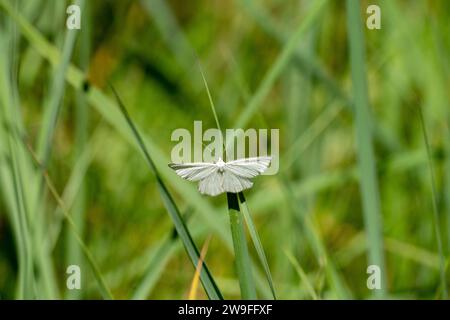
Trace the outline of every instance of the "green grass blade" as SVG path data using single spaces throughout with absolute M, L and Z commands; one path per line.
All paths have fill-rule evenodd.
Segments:
M 18 216 L 18 222 L 19 232 L 18 236 L 22 239 L 18 244 L 23 246 L 23 250 L 22 255 L 19 259 L 19 263 L 23 264 L 22 274 L 20 275 L 18 297 L 20 299 L 31 299 L 35 298 L 34 287 L 35 283 L 34 283 L 33 260 L 32 248 L 28 215 L 26 211 L 26 204 L 24 204 L 24 192 L 18 167 L 15 152 L 13 151 L 12 142 L 9 142 L 10 156 L 10 171 L 12 176 L 11 179 L 13 183 L 14 193 L 14 199 L 15 199 Z
M 98 284 L 99 288 L 101 294 L 104 299 L 112 300 L 113 296 L 106 284 L 98 266 L 88 248 L 79 234 L 76 226 L 67 207 L 59 195 L 57 191 L 44 166 L 40 162 L 37 156 L 28 143 L 25 140 L 24 143 L 32 157 L 41 173 L 45 183 L 47 187 L 56 201 L 58 205 L 62 211 L 67 222 L 71 230 L 74 235 L 76 240 L 81 248 Z
M 149 14 L 159 30 L 164 41 L 171 51 L 179 65 L 187 72 L 191 70 L 192 65 L 195 61 L 195 55 L 187 37 L 183 33 L 167 1 L 161 0 L 140 0 L 143 7 Z
M 299 41 L 318 16 L 325 4 L 327 0 L 319 0 L 314 2 L 313 7 L 310 11 L 307 16 L 284 46 L 281 52 L 274 63 L 264 77 L 257 90 L 239 116 L 234 127 L 243 129 L 257 110 L 284 69 L 289 63 L 298 46 Z
M 264 250 L 260 239 L 247 205 L 243 192 L 240 192 L 238 196 L 239 196 L 240 207 L 246 223 L 248 229 L 260 261 L 264 269 L 265 274 L 268 281 L 273 299 L 276 299 L 276 295 L 273 280 Z
M 256 299 L 256 291 L 252 273 L 252 268 L 249 255 L 242 216 L 239 205 L 237 194 L 233 193 L 227 193 L 227 199 L 231 230 L 233 241 L 235 256 L 236 270 L 238 275 L 241 292 L 241 299 L 252 300 Z
M 245 229 L 243 226 L 241 214 L 239 207 L 239 203 L 236 194 L 232 193 L 227 193 L 227 201 L 230 220 L 230 224 L 233 242 L 235 257 L 236 269 L 239 279 L 241 294 L 241 298 L 246 299 L 256 299 L 256 292 L 252 270 L 252 265 L 248 251 L 247 240 L 245 234 Z M 205 76 L 200 66 L 201 75 L 209 98 L 210 106 L 216 122 L 217 127 L 221 133 L 222 132 L 217 113 L 209 89 Z M 224 144 L 224 152 L 226 153 L 226 146 Z M 226 154 L 222 156 L 226 159 Z
M 226 218 L 218 218 L 213 213 L 217 211 L 206 199 L 199 194 L 197 188 L 180 180 L 178 176 L 174 174 L 170 168 L 165 166 L 159 169 L 163 176 L 183 197 L 186 202 L 194 208 L 200 215 L 205 223 L 223 240 L 228 250 L 232 250 L 232 242 L 225 226 Z M 85 92 L 89 103 L 101 114 L 103 118 L 120 132 L 132 145 L 140 150 L 133 135 L 130 132 L 126 122 L 124 121 L 120 111 L 116 109 L 114 101 L 107 96 L 95 86 L 88 86 Z M 9 5 L 4 1 L 0 0 L 0 4 L 19 25 L 24 35 L 37 51 L 54 66 L 58 65 L 61 58 L 60 54 L 57 48 L 52 45 L 29 23 L 19 14 L 13 11 Z M 76 90 L 83 90 L 83 84 L 88 84 L 85 80 L 85 76 L 79 69 L 72 65 L 67 68 L 66 79 Z M 167 163 L 168 160 L 154 142 L 149 136 L 145 136 L 146 145 L 152 152 L 153 157 L 157 163 Z
M 347 24 L 349 39 L 350 61 L 352 76 L 353 91 L 355 108 L 356 144 L 358 159 L 358 163 L 360 174 L 360 187 L 362 198 L 365 227 L 367 232 L 368 238 L 369 253 L 368 262 L 369 265 L 377 265 L 381 270 L 381 289 L 374 292 L 379 297 L 383 297 L 387 291 L 386 272 L 384 254 L 381 208 L 379 200 L 378 180 L 377 180 L 375 159 L 372 142 L 372 134 L 373 122 L 370 117 L 366 70 L 365 69 L 365 55 L 363 31 L 363 27 L 360 15 L 360 5 L 359 1 L 347 0 L 346 4 L 347 12 Z
M 78 156 L 74 165 L 71 173 L 62 192 L 62 200 L 66 205 L 66 209 L 71 210 L 77 204 L 77 198 L 83 191 L 84 180 L 86 176 L 88 168 L 89 168 L 94 158 L 102 143 L 103 143 L 102 138 L 99 134 L 99 127 L 91 135 L 90 139 L 86 144 L 84 150 Z M 51 250 L 54 250 L 56 243 L 60 236 L 64 216 L 59 207 L 56 207 L 52 215 L 54 217 L 53 222 L 49 231 L 47 237 Z M 73 215 L 76 215 L 75 211 Z
M 446 299 L 448 298 L 447 282 L 446 277 L 446 259 L 444 253 L 442 241 L 442 236 L 440 226 L 440 221 L 438 209 L 436 185 L 434 173 L 433 159 L 432 158 L 431 149 L 428 137 L 424 118 L 422 109 L 420 105 L 418 107 L 419 111 L 420 121 L 427 155 L 429 171 L 432 196 L 433 218 L 433 222 L 438 252 L 440 260 L 440 273 L 441 289 L 443 294 L 443 298 Z
M 177 238 L 176 233 L 172 233 L 172 235 L 160 244 L 159 244 L 154 253 L 143 278 L 131 297 L 132 300 L 141 300 L 146 299 L 156 284 L 164 268 L 168 262 L 170 258 L 176 249 L 176 240 Z
M 62 104 L 62 99 L 64 95 L 66 81 L 64 81 L 67 68 L 69 66 L 78 30 L 71 30 L 67 29 L 61 58 L 60 62 L 55 71 L 53 77 L 50 90 L 48 94 L 48 102 L 44 111 L 43 122 L 38 141 L 38 154 L 44 165 L 47 165 L 50 155 L 53 135 L 56 127 L 57 120 Z M 80 0 L 76 2 L 80 8 L 84 8 L 84 0 Z
M 116 91 L 111 87 L 113 91 L 119 107 L 137 142 L 143 154 L 150 169 L 155 176 L 160 195 L 180 237 L 195 268 L 200 257 L 199 252 L 181 215 L 173 199 L 165 185 L 151 157 L 150 156 L 142 138 L 120 99 Z M 223 298 L 205 262 L 200 273 L 200 278 L 204 288 L 209 298 L 215 300 Z
M 298 68 L 299 74 L 307 77 L 310 75 L 324 85 L 331 95 L 336 97 L 350 107 L 351 105 L 349 98 L 339 85 L 336 80 L 329 76 L 322 65 L 309 53 L 296 49 L 293 59 L 294 65 Z M 280 45 L 284 45 L 289 40 L 289 33 L 279 26 L 279 25 L 265 9 L 260 1 L 254 0 L 241 0 L 238 2 L 242 3 L 242 7 L 250 14 L 258 25 L 269 35 L 276 39 Z
M 18 91 L 17 87 L 16 52 L 18 48 L 18 39 L 15 26 L 10 20 L 0 32 L 0 110 L 1 130 L 2 134 L 0 151 L 3 151 L 4 163 L 3 183 L 1 187 L 3 196 L 11 209 L 11 218 L 18 254 L 18 275 L 16 297 L 20 299 L 36 299 L 35 285 L 36 281 L 33 267 L 34 263 L 33 239 L 31 217 L 29 209 L 29 199 L 25 177 L 23 160 L 20 145 L 12 132 L 11 127 L 22 126 L 22 118 L 20 113 Z
M 216 124 L 217 127 L 222 134 L 223 134 L 221 128 L 219 120 L 217 114 L 215 106 L 211 95 L 210 92 L 204 73 L 200 64 L 200 61 L 199 63 L 199 67 L 204 85 L 207 92 L 208 97 L 210 104 L 211 110 L 213 114 Z
M 74 161 L 75 167 L 79 159 L 82 159 L 85 150 L 89 148 L 87 140 L 89 120 L 88 113 L 88 107 L 85 95 L 81 92 L 77 92 L 75 99 L 76 106 L 75 119 L 76 123 L 75 132 L 75 140 Z M 89 65 L 90 51 L 90 36 L 91 32 L 90 9 L 89 1 L 82 9 L 83 15 L 81 27 L 82 31 L 79 38 L 79 49 L 78 62 L 81 68 L 86 71 Z M 86 184 L 83 180 L 80 185 L 72 208 L 73 219 L 81 238 L 84 238 L 84 232 L 86 205 L 86 197 L 87 195 Z M 66 265 L 77 265 L 83 268 L 84 263 L 81 251 L 74 236 L 70 233 L 66 234 L 66 245 L 67 249 L 66 260 Z M 82 290 L 66 290 L 66 298 L 73 299 L 80 299 Z
M 302 134 L 297 138 L 295 140 L 292 145 L 286 153 L 284 157 L 283 170 L 287 170 L 289 168 L 297 161 L 299 157 L 313 142 L 337 117 L 343 108 L 342 104 L 332 104 L 326 108 Z
M 319 265 L 323 264 L 325 269 L 327 280 L 330 286 L 338 299 L 350 299 L 352 296 L 343 278 L 338 271 L 333 261 L 328 254 L 326 246 L 317 228 L 309 216 L 304 213 L 300 207 L 298 195 L 295 194 L 291 184 L 287 183 L 286 181 L 282 181 L 285 191 L 283 195 L 286 197 L 289 206 L 296 219 L 300 225 L 300 229 L 305 235 L 305 237 L 312 250 Z
M 297 260 L 290 252 L 286 251 L 285 250 L 285 254 L 295 269 L 300 278 L 300 279 L 304 284 L 308 292 L 313 300 L 318 300 L 319 298 L 315 290 L 308 277 L 301 266 L 300 265 Z
M 445 174 L 444 172 L 445 178 L 445 201 L 446 210 L 447 232 L 447 252 L 450 252 L 450 139 L 445 139 L 445 162 L 444 166 Z M 450 116 L 448 116 L 447 124 L 447 128 L 445 131 L 445 136 L 450 136 Z

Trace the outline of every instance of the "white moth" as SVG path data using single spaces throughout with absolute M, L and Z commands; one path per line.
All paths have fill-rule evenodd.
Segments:
M 215 163 L 205 163 L 201 162 L 191 163 L 184 163 L 180 164 L 170 163 L 169 167 L 173 169 L 181 178 L 191 181 L 199 181 L 198 190 L 203 194 L 215 196 L 225 192 L 236 193 L 252 187 L 253 183 L 250 179 L 255 177 L 264 172 L 268 167 L 272 158 L 265 155 L 261 157 L 255 157 L 225 162 L 220 158 Z

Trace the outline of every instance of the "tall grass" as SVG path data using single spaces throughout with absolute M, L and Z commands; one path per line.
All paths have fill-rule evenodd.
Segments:
M 256 289 L 253 275 L 252 266 L 248 250 L 244 222 L 246 222 L 260 261 L 264 268 L 265 274 L 268 281 L 273 298 L 276 298 L 273 281 L 265 254 L 260 240 L 247 206 L 243 192 L 239 192 L 239 194 L 231 193 L 227 193 L 227 203 L 234 249 L 236 270 L 239 278 L 242 299 L 256 299 Z M 223 134 L 214 103 L 203 71 L 199 62 L 199 66 L 202 78 L 208 97 L 212 113 L 218 130 Z M 224 155 L 223 156 L 226 160 L 227 145 L 222 141 Z
M 39 161 L 38 156 L 32 149 L 28 146 L 30 153 L 31 154 L 43 176 L 46 185 L 49 190 L 61 209 L 74 237 L 81 249 L 93 272 L 99 287 L 101 294 L 104 299 L 113 299 L 113 296 L 110 290 L 107 286 L 101 272 L 88 248 L 77 231 L 77 227 L 73 220 L 64 203 L 58 193 L 43 164 Z
M 233 240 L 235 256 L 236 269 L 239 279 L 242 299 L 256 299 L 256 292 L 249 255 L 244 227 L 245 227 L 243 216 L 239 206 L 238 195 L 234 193 L 227 193 L 227 199 L 230 222 L 232 236 Z
M 51 299 L 118 298 L 222 298 L 341 299 L 382 297 L 391 298 L 445 298 L 448 287 L 449 192 L 448 93 L 449 12 L 446 3 L 380 1 L 382 30 L 365 30 L 365 2 L 347 1 L 347 9 L 334 1 L 274 1 L 199 2 L 195 10 L 180 1 L 84 2 L 81 30 L 73 32 L 65 28 L 67 1 L 24 1 L 0 0 L 0 276 L 0 297 L 13 298 Z M 224 197 L 211 198 L 200 195 L 195 184 L 183 181 L 167 167 L 171 147 L 170 132 L 178 127 L 190 128 L 193 120 L 204 120 L 204 129 L 220 122 L 221 128 L 280 128 L 280 171 L 278 176 L 255 179 L 255 187 L 238 197 L 230 211 Z M 367 289 L 367 264 L 379 264 L 382 270 L 384 292 Z M 82 271 L 82 290 L 67 290 L 65 269 L 70 264 L 79 264 Z M 127 105 L 132 121 L 106 86 L 107 81 L 114 83 Z M 418 100 L 422 109 L 421 130 L 417 130 L 418 118 L 407 117 Z M 201 60 L 214 96 L 198 71 L 196 60 Z M 210 238 L 207 256 L 199 254 L 196 246 Z M 204 290 L 196 290 L 198 270 Z M 432 15 L 433 23 L 418 18 Z
M 86 99 L 82 92 L 77 92 L 75 101 L 76 111 L 75 115 L 76 119 L 76 128 L 75 132 L 76 138 L 75 144 L 76 148 L 74 158 L 74 167 L 81 160 L 88 145 L 88 136 L 89 120 L 88 107 Z M 82 70 L 87 71 L 89 65 L 91 33 L 90 10 L 89 3 L 83 3 L 83 23 L 82 27 L 84 31 L 80 35 L 79 40 L 80 42 L 77 62 Z M 82 181 L 78 189 L 73 205 L 73 221 L 82 239 L 84 237 L 86 213 L 86 205 L 88 193 L 86 181 Z M 75 264 L 82 267 L 84 263 L 81 252 L 76 243 L 76 239 L 69 233 L 67 233 L 67 250 L 66 261 L 67 265 Z M 67 292 L 67 298 L 77 299 L 81 298 L 81 292 L 78 290 L 71 290 Z
M 155 176 L 159 191 L 162 199 L 178 233 L 195 268 L 200 259 L 199 252 L 196 246 L 176 205 L 172 197 L 164 183 L 146 147 L 142 138 L 127 112 L 117 93 L 113 87 L 111 87 L 113 91 L 119 107 L 137 142 L 151 171 Z M 203 266 L 200 271 L 200 278 L 204 287 L 204 288 L 210 299 L 222 299 L 222 295 L 210 273 L 206 265 L 203 261 Z
M 240 114 L 235 123 L 235 128 L 240 128 L 245 127 L 253 115 L 261 105 L 264 99 L 281 73 L 288 64 L 295 53 L 301 38 L 312 24 L 320 13 L 322 9 L 326 4 L 326 0 L 318 0 L 320 1 L 315 1 L 313 6 L 308 13 L 304 20 L 296 29 L 287 42 L 283 46 L 283 48 L 276 60 L 267 72 L 257 90 L 252 96 L 248 103 Z
M 360 187 L 362 199 L 365 227 L 367 231 L 368 241 L 368 265 L 377 265 L 381 271 L 381 289 L 375 291 L 377 296 L 383 297 L 387 291 L 387 279 L 384 255 L 383 235 L 382 226 L 382 218 L 375 157 L 373 147 L 372 137 L 373 133 L 373 123 L 375 122 L 370 114 L 367 84 L 367 76 L 365 64 L 365 45 L 363 31 L 363 27 L 360 15 L 360 4 L 358 1 L 346 0 L 347 18 L 347 25 L 349 41 L 350 55 L 350 62 L 352 74 L 352 79 L 354 102 L 356 145 L 358 157 L 358 164 L 360 176 Z
M 444 251 L 443 247 L 441 230 L 440 225 L 440 216 L 438 211 L 437 196 L 434 167 L 432 158 L 431 149 L 424 118 L 421 106 L 419 104 L 418 108 L 421 127 L 423 134 L 424 141 L 428 159 L 429 172 L 431 189 L 432 200 L 433 222 L 435 235 L 439 257 L 440 280 L 441 284 L 442 295 L 444 299 L 448 298 L 447 282 L 446 277 L 446 259 L 444 255 Z

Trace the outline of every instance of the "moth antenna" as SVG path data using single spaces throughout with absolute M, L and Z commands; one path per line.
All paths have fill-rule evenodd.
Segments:
M 211 151 L 212 154 L 214 151 L 212 148 L 207 145 L 202 141 L 203 148 L 204 146 L 207 150 Z M 224 156 L 223 153 L 221 158 L 224 159 Z M 214 158 L 218 158 L 217 156 Z

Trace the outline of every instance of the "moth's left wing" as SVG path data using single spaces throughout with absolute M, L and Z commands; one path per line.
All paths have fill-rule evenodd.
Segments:
M 216 196 L 224 192 L 223 183 L 223 174 L 218 171 L 220 170 L 216 170 L 211 174 L 199 182 L 198 188 L 201 194 L 204 194 L 212 196 Z
M 236 175 L 230 171 L 228 170 L 224 170 L 223 175 L 223 188 L 225 192 L 237 193 L 250 188 L 253 186 L 253 182 L 252 182 L 247 178 L 245 178 L 241 176 Z
M 178 175 L 184 179 L 191 181 L 199 181 L 204 179 L 211 175 L 217 171 L 217 166 L 212 163 L 203 163 L 200 162 L 196 163 L 187 163 L 181 164 L 169 163 L 169 167 L 173 169 Z
M 239 177 L 243 178 L 247 178 L 247 179 L 255 177 L 260 174 L 264 172 L 268 167 L 270 165 L 271 157 L 267 156 L 263 156 L 261 157 L 255 157 L 244 159 L 240 159 L 228 162 L 225 163 L 225 171 L 228 171 Z

